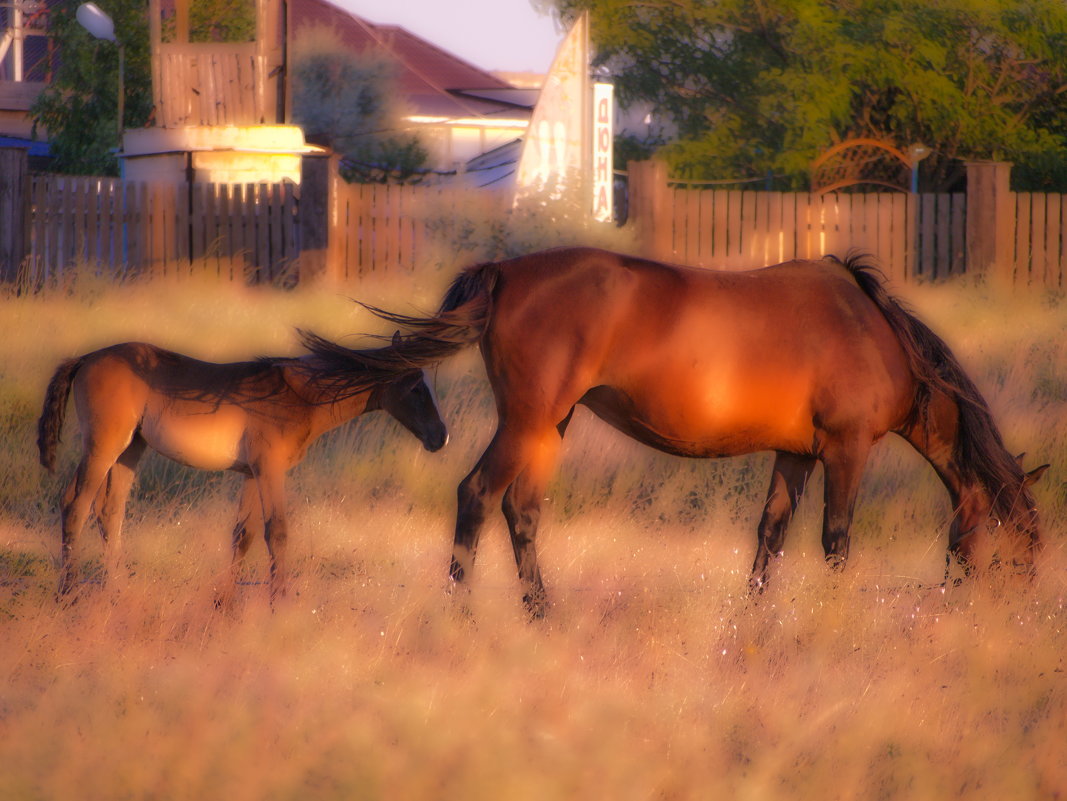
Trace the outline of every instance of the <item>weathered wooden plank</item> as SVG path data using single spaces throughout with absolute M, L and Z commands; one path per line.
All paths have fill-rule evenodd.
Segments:
M 34 195 L 33 206 L 32 236 L 34 251 L 34 261 L 35 273 L 40 281 L 52 280 L 57 277 L 54 255 L 50 240 L 54 235 L 50 191 L 50 186 L 54 179 L 42 176 L 33 179 Z
M 892 210 L 892 224 L 888 232 L 890 249 L 892 253 L 889 263 L 889 275 L 893 280 L 902 284 L 910 279 L 914 245 L 914 214 L 913 195 L 895 191 L 889 198 L 889 205 Z
M 284 259 L 285 255 L 284 242 L 285 238 L 284 223 L 284 216 L 285 202 L 282 185 L 277 184 L 268 185 L 271 194 L 270 211 L 271 241 L 271 263 L 270 272 L 272 280 L 280 276 L 284 270 Z
M 1015 287 L 1024 286 L 1028 283 L 1030 262 L 1030 209 L 1031 197 L 1030 193 L 1016 193 L 1016 200 L 1015 243 L 1013 279 Z
M 1032 193 L 1031 198 L 1031 255 L 1028 281 L 1029 285 L 1043 285 L 1046 266 L 1045 259 L 1045 234 L 1046 193 Z
M 769 265 L 774 265 L 785 260 L 782 239 L 782 231 L 784 227 L 782 192 L 767 192 L 766 215 L 767 230 L 764 236 L 763 251 L 763 261 Z
M 762 223 L 760 211 L 760 202 L 761 192 L 742 192 L 740 203 L 740 219 L 742 219 L 742 231 L 740 231 L 740 248 L 742 252 L 740 266 L 744 271 L 759 267 L 765 267 L 761 250 L 762 244 Z
M 737 269 L 741 264 L 743 252 L 741 246 L 742 192 L 738 190 L 726 190 L 727 215 L 726 242 L 727 249 L 725 267 L 729 269 Z
M 951 198 L 951 208 L 952 254 L 950 268 L 950 275 L 958 275 L 964 273 L 966 262 L 966 196 L 962 193 L 952 193 Z
M 190 200 L 188 183 L 182 182 L 176 187 L 175 196 L 175 206 L 173 212 L 175 227 L 175 257 L 181 268 L 188 271 L 191 263 L 190 244 Z
M 1044 287 L 1052 289 L 1058 287 L 1058 277 L 1061 267 L 1060 255 L 1061 251 L 1060 239 L 1062 234 L 1061 221 L 1061 215 L 1062 195 L 1055 193 L 1050 193 L 1046 197 L 1045 234 L 1044 252 L 1045 256 L 1044 270 L 1041 277 L 1041 283 Z
M 144 184 L 140 182 L 129 182 L 125 185 L 127 190 L 125 201 L 127 225 L 127 257 L 128 271 L 138 277 L 146 267 L 145 246 L 146 234 L 144 220 Z
M 936 274 L 935 223 L 936 197 L 928 192 L 918 195 L 919 219 L 919 239 L 918 258 L 916 276 L 926 280 L 932 279 Z
M 797 257 L 797 233 L 798 195 L 794 193 L 782 193 L 781 198 L 781 227 L 779 261 L 790 260 Z
M 359 248 L 360 252 L 359 265 L 359 274 L 364 275 L 374 270 L 374 238 L 375 234 L 373 217 L 371 213 L 372 208 L 374 187 L 367 185 L 357 185 L 357 199 L 356 211 L 359 222 Z
M 255 254 L 254 261 L 257 266 L 257 273 L 261 281 L 266 282 L 271 281 L 273 268 L 270 258 L 270 236 L 269 197 L 266 183 L 258 183 L 253 186 L 255 212 L 254 219 L 254 246 Z

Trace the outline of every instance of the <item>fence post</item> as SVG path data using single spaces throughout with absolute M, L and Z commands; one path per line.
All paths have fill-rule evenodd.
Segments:
M 648 258 L 670 260 L 674 257 L 672 244 L 673 224 L 668 179 L 667 164 L 659 159 L 640 162 L 632 161 L 627 164 L 629 192 L 629 214 L 636 230 L 638 246 L 642 255 Z
M 967 270 L 985 274 L 991 283 L 1002 289 L 1012 288 L 1014 279 L 1014 259 L 1015 219 L 1014 196 L 1010 190 L 1011 162 L 966 162 L 966 214 Z
M 29 193 L 28 154 L 26 148 L 0 148 L 0 282 L 13 283 L 18 279 L 19 271 L 28 253 Z
M 301 179 L 298 209 L 298 218 L 300 250 L 298 271 L 300 283 L 337 283 L 339 276 L 337 260 L 331 257 L 329 244 L 332 212 L 331 192 L 332 186 L 331 175 L 336 161 L 327 154 L 306 154 L 301 159 Z

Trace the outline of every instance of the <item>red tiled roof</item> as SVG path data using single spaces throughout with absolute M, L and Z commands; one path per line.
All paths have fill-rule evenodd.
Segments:
M 304 26 L 324 26 L 333 30 L 345 44 L 358 51 L 379 48 L 389 51 L 399 62 L 399 87 L 408 101 L 418 112 L 438 116 L 456 116 L 498 114 L 511 105 L 491 101 L 457 97 L 449 90 L 492 89 L 510 89 L 510 84 L 398 26 L 392 25 L 376 25 L 323 0 L 288 0 L 290 42 Z
M 428 78 L 438 86 L 448 89 L 505 89 L 511 87 L 507 82 L 469 63 L 404 29 L 394 25 L 376 26 L 389 47 L 409 69 L 408 76 L 418 75 L 420 81 Z

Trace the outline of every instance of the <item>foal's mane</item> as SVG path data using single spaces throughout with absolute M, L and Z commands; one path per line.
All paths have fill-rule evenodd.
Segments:
M 1007 520 L 1011 515 L 1017 499 L 1023 500 L 1028 510 L 1034 506 L 1033 498 L 1026 487 L 1022 468 L 1006 449 L 998 428 L 986 401 L 946 343 L 913 313 L 906 304 L 889 293 L 885 286 L 885 276 L 866 253 L 849 252 L 844 261 L 831 257 L 849 271 L 859 286 L 881 311 L 898 337 L 919 386 L 919 392 L 913 412 L 913 423 L 925 420 L 932 393 L 937 390 L 954 400 L 959 410 L 958 432 L 954 449 L 954 459 L 963 476 L 980 484 L 992 500 L 992 514 L 999 519 Z

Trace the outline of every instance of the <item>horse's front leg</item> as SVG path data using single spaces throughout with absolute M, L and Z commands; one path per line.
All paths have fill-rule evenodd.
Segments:
M 860 481 L 872 440 L 859 437 L 838 438 L 825 445 L 820 454 L 825 470 L 824 493 L 825 504 L 822 539 L 826 563 L 836 571 L 842 570 L 847 562 L 850 542 L 850 528 Z
M 768 580 L 769 560 L 780 555 L 783 549 L 788 528 L 816 461 L 813 457 L 780 452 L 776 456 L 764 508 L 757 532 L 758 543 L 749 583 L 750 592 L 762 592 Z

